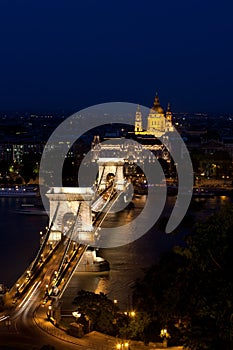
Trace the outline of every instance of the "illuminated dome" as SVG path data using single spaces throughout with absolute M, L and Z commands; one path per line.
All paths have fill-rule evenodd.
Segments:
M 153 106 L 151 110 L 155 112 L 160 114 L 164 114 L 164 111 L 160 104 L 158 95 L 156 94 Z

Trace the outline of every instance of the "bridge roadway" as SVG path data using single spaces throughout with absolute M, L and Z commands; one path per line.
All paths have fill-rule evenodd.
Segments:
M 44 307 L 47 311 L 49 302 L 45 305 L 41 305 L 41 301 L 45 300 L 47 285 L 51 285 L 51 277 L 58 267 L 62 253 L 63 255 L 64 242 L 60 242 L 59 247 L 50 260 L 41 270 L 36 277 L 32 280 L 32 284 L 24 294 L 18 298 L 13 307 L 12 308 L 10 293 L 7 297 L 6 303 L 5 316 L 0 319 L 0 333 L 1 345 L 5 343 L 5 344 L 14 346 L 17 350 L 16 344 L 26 348 L 31 348 L 32 345 L 41 346 L 48 343 L 52 343 L 58 349 L 64 349 L 64 345 L 59 341 L 53 338 L 39 329 L 38 327 L 35 327 L 34 315 L 35 311 L 39 306 Z M 82 256 L 83 252 L 84 246 L 77 246 L 75 258 L 69 267 L 71 270 L 74 265 L 76 266 L 77 261 Z M 71 349 L 78 348 L 77 346 L 66 344 L 65 349 Z M 44 318 L 46 318 L 46 310 L 44 313 Z
M 0 319 L 0 334 L 1 344 L 13 345 L 17 350 L 16 344 L 25 346 L 25 350 L 29 346 L 34 345 L 39 346 L 48 343 L 53 344 L 58 349 L 64 349 L 64 344 L 59 340 L 55 339 L 37 327 L 34 318 L 35 313 L 38 308 L 46 310 L 51 303 L 51 298 L 56 299 L 60 298 L 63 292 L 70 280 L 76 268 L 88 246 L 84 245 L 78 244 L 67 237 L 65 237 L 55 245 L 48 242 L 44 247 L 38 258 L 36 258 L 27 271 L 24 272 L 17 282 L 6 295 L 5 302 L 5 310 Z M 101 225 L 104 219 L 119 196 L 119 192 L 108 189 L 108 194 L 104 191 L 102 195 L 104 198 L 103 206 L 105 207 L 104 212 L 100 211 L 94 220 L 95 228 L 96 232 Z M 83 348 L 88 349 L 87 343 L 79 345 L 65 344 L 65 349 Z M 46 322 L 46 312 L 44 312 L 44 322 Z M 94 349 L 93 346 L 89 349 Z M 56 287 L 58 292 L 56 294 Z

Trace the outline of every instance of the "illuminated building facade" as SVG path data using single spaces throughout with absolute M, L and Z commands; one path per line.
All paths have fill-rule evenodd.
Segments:
M 172 119 L 172 114 L 171 109 L 169 103 L 165 114 L 164 110 L 160 104 L 158 95 L 156 94 L 152 108 L 150 110 L 149 114 L 147 118 L 147 130 L 143 129 L 142 114 L 139 105 L 136 112 L 135 119 L 135 126 L 134 131 L 136 135 L 152 135 L 156 137 L 160 137 L 166 133 L 168 132 L 172 132 L 173 130 Z

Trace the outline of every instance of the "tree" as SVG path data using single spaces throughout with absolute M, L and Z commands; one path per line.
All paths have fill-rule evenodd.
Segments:
M 219 213 L 211 217 L 205 222 L 197 225 L 193 234 L 186 238 L 186 247 L 177 247 L 171 252 L 167 253 L 161 258 L 160 263 L 147 271 L 143 280 L 136 284 L 134 294 L 134 303 L 139 310 L 143 308 L 150 316 L 156 326 L 176 327 L 178 336 L 185 346 L 193 350 L 206 349 L 210 350 L 225 349 L 233 349 L 233 280 L 231 267 L 233 262 L 232 250 L 233 246 L 233 208 L 230 206 L 225 208 Z M 171 342 L 174 337 L 170 329 L 167 329 L 171 335 Z
M 124 321 L 121 327 L 119 327 L 119 335 L 121 338 L 128 339 L 133 339 L 140 340 L 144 341 L 145 344 L 147 344 L 149 340 L 147 332 L 147 329 L 150 323 L 151 323 L 151 319 L 148 313 L 146 312 L 137 312 L 134 317 L 130 317 L 130 316 L 126 319 Z
M 108 334 L 115 335 L 116 333 L 115 315 L 118 309 L 112 300 L 108 299 L 104 293 L 97 294 L 92 292 L 82 290 L 78 292 L 78 296 L 74 300 L 73 304 L 77 306 L 79 312 L 86 317 L 86 321 L 87 319 L 89 324 L 88 326 L 89 330 L 96 330 Z

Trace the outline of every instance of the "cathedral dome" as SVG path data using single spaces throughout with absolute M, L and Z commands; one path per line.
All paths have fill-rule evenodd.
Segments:
M 153 106 L 151 109 L 151 112 L 155 112 L 160 114 L 164 114 L 164 111 L 160 104 L 158 95 L 156 94 Z

